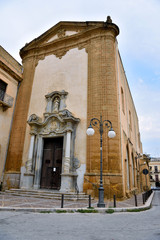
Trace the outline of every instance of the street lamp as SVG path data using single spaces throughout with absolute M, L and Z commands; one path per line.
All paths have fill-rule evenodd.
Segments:
M 139 164 L 139 168 L 140 176 L 140 183 L 141 193 L 143 189 L 143 185 L 142 187 L 143 183 L 142 185 L 143 179 L 143 177 L 141 176 L 143 176 L 141 171 L 141 167 L 147 164 L 146 163 L 145 161 L 143 164 Z
M 86 132 L 88 136 L 90 136 L 94 135 L 95 131 L 92 126 L 94 126 L 98 128 L 100 135 L 100 178 L 99 195 L 99 201 L 97 205 L 97 207 L 105 207 L 104 200 L 104 190 L 103 186 L 102 171 L 102 143 L 103 127 L 105 127 L 109 128 L 108 135 L 109 138 L 114 138 L 116 135 L 112 127 L 112 125 L 111 121 L 107 120 L 102 121 L 102 115 L 100 115 L 100 120 L 96 118 L 92 118 L 90 121 L 90 125 L 87 130 Z

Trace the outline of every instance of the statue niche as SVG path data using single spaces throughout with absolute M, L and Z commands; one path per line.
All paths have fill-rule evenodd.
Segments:
M 61 111 L 63 111 L 66 107 L 65 100 L 66 102 L 66 96 L 69 94 L 63 90 L 61 91 L 55 91 L 50 93 L 46 95 L 45 96 L 47 100 L 46 113 L 44 114 L 59 113 Z
M 54 113 L 58 113 L 59 111 L 60 100 L 59 97 L 55 97 L 53 100 L 52 107 L 52 112 Z

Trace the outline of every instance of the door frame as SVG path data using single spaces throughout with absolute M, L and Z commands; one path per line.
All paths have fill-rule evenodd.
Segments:
M 47 188 L 41 187 L 42 174 L 43 168 L 44 164 L 43 166 L 44 152 L 44 143 L 46 139 L 54 139 L 61 138 L 62 140 L 62 157 L 61 161 L 62 159 L 61 168 L 60 176 L 58 177 L 61 177 L 62 172 L 63 158 L 64 153 L 63 155 L 64 151 L 64 136 L 56 136 L 52 137 L 44 137 L 43 140 L 43 146 L 42 161 L 41 169 L 40 184 L 40 188 L 43 189 L 48 189 L 55 190 L 51 188 L 49 188 L 45 187 Z M 59 190 L 57 189 L 59 188 L 55 189 L 56 190 Z M 61 185 L 60 186 L 61 188 Z
M 65 144 L 66 138 L 65 134 L 59 134 L 61 135 L 47 136 L 40 136 L 38 137 L 37 146 L 37 152 L 35 161 L 35 165 L 34 170 L 35 174 L 33 188 L 36 189 L 40 189 L 41 187 L 41 177 L 42 167 L 43 155 L 44 143 L 44 139 L 49 138 L 54 138 L 63 137 L 63 143 L 62 160 L 62 164 L 61 175 L 63 172 L 64 160 Z M 62 182 L 62 177 L 61 179 L 61 184 Z

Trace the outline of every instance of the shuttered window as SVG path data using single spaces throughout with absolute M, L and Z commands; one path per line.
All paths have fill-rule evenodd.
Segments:
M 4 81 L 0 80 L 0 100 L 3 101 L 5 94 L 7 85 Z

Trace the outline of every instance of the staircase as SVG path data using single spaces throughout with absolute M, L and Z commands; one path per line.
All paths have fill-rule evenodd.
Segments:
M 71 201 L 84 200 L 88 200 L 88 198 L 89 196 L 84 193 L 78 193 L 80 194 L 72 193 L 63 193 L 58 191 L 52 190 L 47 190 L 41 189 L 37 190 L 33 190 L 15 189 L 10 189 L 5 191 L 6 194 L 10 194 L 16 196 L 28 197 L 37 198 L 51 199 L 60 200 L 62 198 L 62 194 L 64 194 L 64 199 L 67 200 Z

